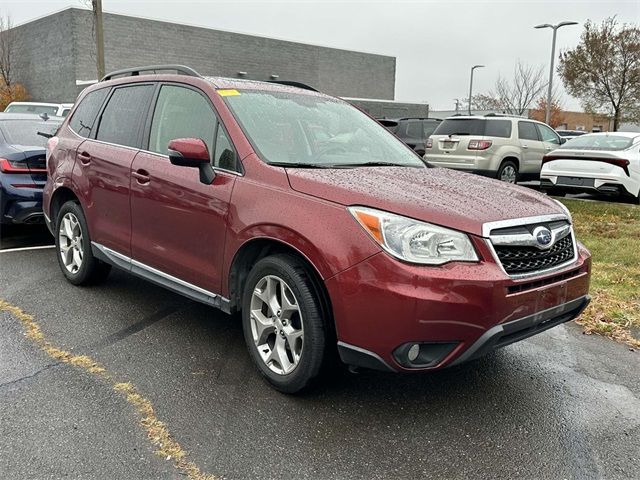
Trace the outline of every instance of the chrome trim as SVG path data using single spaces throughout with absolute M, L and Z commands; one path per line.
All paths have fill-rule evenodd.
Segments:
M 98 243 L 92 241 L 91 244 L 107 261 L 131 273 L 153 282 L 201 302 L 219 308 L 228 313 L 230 301 L 226 298 L 147 265 L 134 259 Z
M 549 215 L 545 215 L 530 217 L 517 218 L 506 220 L 484 223 L 482 227 L 482 236 L 486 238 L 490 237 L 490 232 L 495 229 L 516 226 L 523 226 L 531 224 L 550 222 L 561 220 L 565 220 L 571 224 L 571 218 L 564 214 L 551 214 Z
M 542 250 L 547 250 L 551 248 L 559 241 L 571 233 L 571 225 L 567 224 L 556 228 L 550 229 L 552 236 L 551 242 L 545 247 L 541 247 L 534 236 L 529 233 L 525 234 L 501 235 L 490 236 L 491 243 L 494 245 L 505 246 L 525 246 L 536 247 Z

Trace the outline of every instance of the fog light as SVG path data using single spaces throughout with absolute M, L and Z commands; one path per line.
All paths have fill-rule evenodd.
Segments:
M 407 353 L 407 357 L 410 362 L 414 362 L 418 356 L 419 352 L 420 352 L 420 348 L 418 344 L 413 344 L 410 348 Z

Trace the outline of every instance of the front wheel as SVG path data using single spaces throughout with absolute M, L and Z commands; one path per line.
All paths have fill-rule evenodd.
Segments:
M 56 221 L 55 240 L 58 262 L 63 273 L 69 282 L 75 285 L 86 285 L 102 282 L 108 275 L 112 266 L 94 257 L 91 248 L 91 244 L 86 219 L 80 205 L 73 201 L 68 201 L 59 210 Z
M 498 171 L 497 176 L 499 180 L 514 184 L 517 183 L 518 175 L 518 167 L 514 161 L 508 160 L 502 163 Z
M 251 358 L 264 378 L 276 389 L 285 393 L 296 393 L 309 386 L 320 372 L 325 356 L 325 344 L 326 338 L 321 304 L 305 267 L 295 256 L 279 254 L 264 258 L 255 265 L 247 277 L 244 290 L 242 306 L 242 320 L 245 339 Z

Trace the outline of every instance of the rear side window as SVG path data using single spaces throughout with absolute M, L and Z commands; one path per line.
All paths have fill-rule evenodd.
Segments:
M 491 120 L 486 122 L 485 132 L 484 135 L 494 137 L 509 138 L 511 137 L 512 127 L 512 122 L 508 120 Z
M 89 93 L 84 97 L 76 109 L 70 121 L 69 125 L 74 132 L 85 138 L 90 136 L 96 116 L 102 105 L 109 89 L 103 88 Z
M 204 141 L 212 156 L 214 149 L 214 139 L 216 123 L 216 116 L 207 99 L 201 94 L 189 88 L 171 85 L 165 85 L 161 87 L 155 109 L 152 122 L 148 150 L 163 154 L 168 154 L 168 145 L 171 140 L 179 138 L 198 138 Z
M 535 124 L 529 122 L 519 121 L 518 126 L 519 138 L 525 140 L 532 140 L 537 141 L 539 140 Z
M 139 141 L 143 124 L 154 89 L 154 85 L 134 85 L 115 89 L 108 102 L 102 114 L 97 132 L 96 139 L 102 141 L 130 147 L 139 147 Z
M 480 119 L 472 119 L 457 118 L 453 119 L 447 119 L 440 123 L 433 133 L 435 135 L 484 135 L 485 126 L 486 120 Z

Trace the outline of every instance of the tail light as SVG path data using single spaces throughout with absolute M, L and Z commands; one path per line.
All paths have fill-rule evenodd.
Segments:
M 52 136 L 47 142 L 46 146 L 45 163 L 48 170 L 48 164 L 50 156 L 52 152 L 57 146 L 59 139 L 57 136 Z
M 470 140 L 468 145 L 468 149 L 471 150 L 485 150 L 491 147 L 492 143 L 492 141 L 488 140 Z
M 429 137 L 426 141 L 425 146 L 426 149 L 429 149 L 433 147 L 433 140 L 430 138 Z
M 555 155 L 545 155 L 542 160 L 542 165 L 549 162 L 556 160 L 568 160 L 591 161 L 596 161 L 613 165 L 617 166 L 623 169 L 626 175 L 630 176 L 629 168 L 630 162 L 628 159 L 611 158 L 591 157 L 563 157 Z
M 45 173 L 46 173 L 46 169 L 35 168 L 31 168 L 31 169 L 27 166 L 19 164 L 3 158 L 0 158 L 0 172 L 4 173 L 15 174 Z

